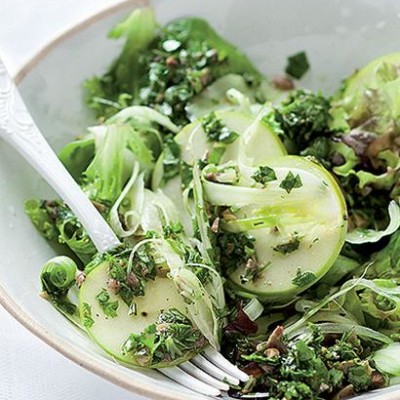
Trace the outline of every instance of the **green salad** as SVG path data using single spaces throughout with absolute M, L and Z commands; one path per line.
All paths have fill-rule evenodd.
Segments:
M 160 27 L 151 9 L 145 8 L 136 10 L 110 32 L 110 38 L 123 40 L 123 49 L 103 75 L 89 78 L 84 84 L 88 104 L 99 121 L 58 153 L 63 163 L 124 244 L 111 252 L 100 255 L 76 216 L 60 199 L 29 199 L 24 209 L 40 233 L 57 248 L 60 255 L 46 262 L 40 275 L 43 296 L 114 358 L 128 365 L 152 368 L 170 367 L 189 360 L 210 344 L 251 377 L 242 386 L 232 386 L 228 394 L 233 398 L 304 399 L 338 399 L 400 382 L 400 52 L 380 57 L 347 77 L 331 97 L 299 87 L 298 81 L 311 67 L 304 51 L 289 57 L 285 73 L 279 77 L 265 77 L 241 51 L 217 34 L 207 22 L 198 18 L 182 18 Z

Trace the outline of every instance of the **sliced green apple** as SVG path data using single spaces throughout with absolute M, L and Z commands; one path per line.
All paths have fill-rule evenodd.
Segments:
M 256 168 L 243 168 L 237 185 L 225 185 L 207 180 L 209 173 L 203 172 L 203 184 L 206 200 L 213 205 L 231 207 L 226 219 L 223 217 L 220 223 L 222 230 L 234 233 L 246 232 L 255 238 L 255 246 L 257 261 L 257 277 L 253 279 L 248 278 L 249 266 L 242 265 L 229 274 L 229 278 L 239 291 L 250 293 L 265 301 L 285 301 L 308 288 L 325 274 L 335 261 L 344 242 L 347 226 L 347 218 L 345 201 L 339 187 L 329 172 L 314 162 L 302 157 L 294 156 L 285 156 L 270 161 L 266 166 L 274 172 L 269 175 L 270 179 L 267 183 L 261 184 L 254 180 L 260 170 Z
M 246 154 L 250 156 L 252 161 L 251 165 L 261 165 L 271 158 L 286 154 L 286 151 L 282 143 L 274 131 L 264 122 L 253 115 L 235 111 L 216 111 L 215 114 L 222 122 L 227 127 L 240 136 L 232 143 L 226 144 L 224 152 L 221 158 L 220 163 L 226 162 L 230 160 L 237 160 L 240 146 L 245 147 Z M 215 143 L 209 140 L 202 126 L 201 118 L 183 128 L 175 138 L 181 149 L 181 160 L 192 166 L 196 160 L 202 159 L 213 150 Z M 245 144 L 239 139 L 246 139 Z
M 109 277 L 108 272 L 109 262 L 102 262 L 88 274 L 80 289 L 79 296 L 79 310 L 82 322 L 90 336 L 108 353 L 117 359 L 129 364 L 154 368 L 176 365 L 193 357 L 199 351 L 195 346 L 178 357 L 171 358 L 166 356 L 168 363 L 149 363 L 141 355 L 123 352 L 123 346 L 132 334 L 140 334 L 157 321 L 161 313 L 168 310 L 175 309 L 186 316 L 188 315 L 187 308 L 182 298 L 179 294 L 172 280 L 167 277 L 157 276 L 154 281 L 150 280 L 146 284 L 145 295 L 133 298 L 135 305 L 134 310 L 126 305 L 120 296 L 108 287 Z M 108 309 L 105 308 L 101 301 L 101 293 L 107 299 Z

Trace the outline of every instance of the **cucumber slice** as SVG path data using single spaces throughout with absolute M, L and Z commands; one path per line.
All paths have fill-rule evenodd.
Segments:
M 253 160 L 252 165 L 258 166 L 264 164 L 270 159 L 279 156 L 285 155 L 286 151 L 282 143 L 274 131 L 263 121 L 259 121 L 254 128 L 254 130 L 246 143 L 246 153 L 250 155 Z M 185 126 L 175 138 L 175 140 L 181 148 L 181 160 L 192 166 L 196 161 L 203 158 L 206 153 L 212 151 L 214 143 L 209 141 L 202 127 L 201 120 L 198 120 L 186 126 Z M 216 111 L 216 114 L 228 128 L 242 136 L 255 120 L 254 116 L 235 111 Z M 236 160 L 241 142 L 238 137 L 233 143 L 226 145 L 224 153 L 220 161 L 222 163 L 232 160 Z
M 265 187 L 250 181 L 257 169 L 252 167 L 246 170 L 241 180 L 246 186 L 221 185 L 213 182 L 204 181 L 205 198 L 212 204 L 230 206 L 235 219 L 221 220 L 221 229 L 232 232 L 247 232 L 255 238 L 255 247 L 258 263 L 258 276 L 255 280 L 246 278 L 246 266 L 241 266 L 229 274 L 229 278 L 239 291 L 254 294 L 262 301 L 286 301 L 311 286 L 327 272 L 337 257 L 344 242 L 347 229 L 347 218 L 345 201 L 339 187 L 329 172 L 319 165 L 302 157 L 287 156 L 269 161 L 268 165 L 275 172 L 276 180 L 269 181 Z
M 135 297 L 136 309 L 136 315 L 132 314 L 127 306 L 119 296 L 107 288 L 109 262 L 102 262 L 88 274 L 79 292 L 79 312 L 84 325 L 88 333 L 98 345 L 115 358 L 129 364 L 154 368 L 166 367 L 162 364 L 144 365 L 129 354 L 125 356 L 122 352 L 122 346 L 132 333 L 142 333 L 149 325 L 154 324 L 162 311 L 175 308 L 183 314 L 188 315 L 186 304 L 178 293 L 172 280 L 165 277 L 158 277 L 153 281 L 147 281 L 145 296 Z M 96 296 L 104 290 L 108 293 L 110 302 L 119 302 L 114 317 L 105 314 Z M 193 357 L 197 353 L 194 349 L 174 360 L 169 362 L 168 366 L 176 365 Z

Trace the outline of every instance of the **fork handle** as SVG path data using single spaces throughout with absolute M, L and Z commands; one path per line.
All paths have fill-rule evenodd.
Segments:
M 60 161 L 43 136 L 34 122 L 15 85 L 0 58 L 0 136 L 20 153 L 25 160 L 46 180 L 75 214 L 86 230 L 99 252 L 103 253 L 118 246 L 120 242 L 115 234 Z

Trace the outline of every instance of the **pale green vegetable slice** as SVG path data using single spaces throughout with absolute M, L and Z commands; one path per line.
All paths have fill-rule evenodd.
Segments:
M 399 359 L 400 353 L 400 343 L 390 343 L 387 347 L 380 349 L 373 354 L 372 358 L 374 361 L 378 370 L 387 374 L 395 376 L 400 376 L 400 363 Z
M 207 87 L 193 99 L 191 103 L 186 108 L 186 110 L 190 116 L 195 118 L 204 116 L 211 111 L 215 110 L 236 108 L 237 104 L 231 100 L 227 92 L 232 89 L 239 91 L 242 95 L 247 97 L 254 104 L 254 94 L 251 89 L 242 76 L 235 74 L 228 74 L 223 76 Z
M 246 132 L 249 127 L 253 129 L 246 143 L 246 153 L 251 154 L 253 161 L 252 165 L 261 165 L 271 158 L 286 154 L 286 151 L 282 143 L 274 131 L 265 123 L 261 120 L 257 121 L 256 126 L 252 125 L 255 119 L 255 115 L 249 115 L 236 111 L 216 111 L 216 115 L 226 127 L 240 136 L 234 142 L 226 145 L 225 150 L 220 161 L 221 163 L 237 159 L 241 143 L 240 139 Z M 175 140 L 181 148 L 181 160 L 192 166 L 196 160 L 202 159 L 213 150 L 215 143 L 209 140 L 202 127 L 201 120 L 197 120 L 183 128 L 175 138 Z
M 122 347 L 132 333 L 140 334 L 150 325 L 156 322 L 161 312 L 175 308 L 183 314 L 188 315 L 187 306 L 177 290 L 173 281 L 166 277 L 156 277 L 154 281 L 147 281 L 144 296 L 135 297 L 135 314 L 124 302 L 120 297 L 107 287 L 107 283 L 109 279 L 108 272 L 109 262 L 102 262 L 88 274 L 79 292 L 79 311 L 85 328 L 94 341 L 108 353 L 117 359 L 133 365 L 144 365 L 131 355 L 122 353 Z M 104 290 L 108 293 L 110 303 L 118 304 L 111 316 L 105 313 L 96 297 Z M 174 365 L 189 359 L 195 355 L 196 351 L 189 351 L 173 361 L 168 365 Z M 164 365 L 145 365 L 153 368 L 166 366 Z
M 263 186 L 252 179 L 258 168 L 246 168 L 242 173 L 238 185 L 229 185 L 208 181 L 206 171 L 203 175 L 203 186 L 207 201 L 214 205 L 230 207 L 229 218 L 221 220 L 220 225 L 223 230 L 235 233 L 247 233 L 255 237 L 255 247 L 258 264 L 257 279 L 250 279 L 244 265 L 229 273 L 229 277 L 239 291 L 254 294 L 261 300 L 283 302 L 308 288 L 325 274 L 335 261 L 344 242 L 347 226 L 347 216 L 344 198 L 337 184 L 328 171 L 314 162 L 304 158 L 295 156 L 285 156 L 271 161 L 266 165 L 273 170 L 276 178 L 269 181 Z

